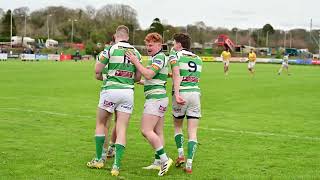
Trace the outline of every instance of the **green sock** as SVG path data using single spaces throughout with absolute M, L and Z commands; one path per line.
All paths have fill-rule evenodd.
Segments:
M 168 159 L 168 158 L 165 152 L 163 147 L 161 147 L 156 151 L 158 155 L 159 156 L 161 161 L 167 161 Z
M 160 156 L 156 153 L 158 152 L 155 152 L 155 160 L 160 160 Z
M 115 148 L 116 152 L 115 155 L 114 164 L 112 165 L 118 166 L 116 167 L 120 168 L 120 163 L 122 158 L 123 152 L 124 154 L 125 147 L 123 145 L 119 144 L 115 144 Z
M 189 141 L 188 144 L 188 159 L 193 159 L 197 146 L 197 142 L 193 141 Z
M 95 136 L 96 146 L 96 159 L 100 160 L 102 155 L 103 147 L 105 139 L 105 136 Z
M 175 136 L 175 140 L 177 148 L 183 148 L 183 143 L 184 141 L 183 134 L 176 134 Z

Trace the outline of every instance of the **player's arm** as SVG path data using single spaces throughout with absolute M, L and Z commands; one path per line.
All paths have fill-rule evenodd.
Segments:
M 178 60 L 177 56 L 170 56 L 169 58 L 170 66 L 171 64 L 172 74 L 171 74 L 173 81 L 173 86 L 175 94 L 177 93 L 179 96 L 180 85 L 181 81 L 180 72 L 179 64 L 177 58 Z
M 141 81 L 141 76 L 142 76 L 141 72 L 137 69 L 136 70 L 134 79 L 136 83 L 137 81 L 139 85 Z M 138 51 L 135 52 L 137 55 L 138 60 L 139 58 L 140 64 L 142 63 L 142 59 L 141 55 Z
M 173 67 L 176 66 L 178 66 L 177 59 L 177 53 L 175 52 L 170 52 L 169 59 L 170 64 L 171 66 L 171 70 L 173 71 Z M 173 77 L 173 73 L 174 72 L 169 72 L 168 75 L 169 78 L 172 78 Z
M 173 86 L 174 92 L 174 96 L 176 100 L 177 103 L 183 105 L 185 104 L 185 100 L 180 96 L 180 85 L 182 80 L 180 74 L 180 70 L 178 61 L 178 57 L 176 55 L 174 56 L 170 56 L 169 59 L 172 71 Z
M 180 86 L 182 79 L 181 79 L 179 66 L 173 66 L 172 69 L 173 89 L 174 87 L 174 96 L 176 100 L 177 103 L 183 105 L 185 104 L 185 100 L 180 96 Z
M 141 81 L 141 77 L 142 75 L 140 71 L 138 69 L 135 73 L 134 80 L 136 82 L 140 82 Z
M 95 78 L 98 80 L 103 81 L 103 79 L 102 72 L 105 66 L 106 65 L 100 62 L 98 60 L 95 65 Z
M 180 75 L 180 71 L 179 66 L 176 66 L 172 67 L 172 73 L 173 85 L 175 94 L 179 94 L 181 79 Z
M 100 52 L 97 58 L 95 66 L 95 78 L 98 80 L 103 81 L 103 77 L 102 73 L 104 68 L 105 68 L 106 64 L 110 63 L 109 62 L 108 53 L 110 52 L 105 51 L 101 51 L 103 52 Z
M 161 68 L 157 66 L 155 67 L 152 66 L 151 69 L 146 68 L 142 65 L 137 57 L 132 52 L 128 51 L 127 53 L 126 51 L 126 57 L 127 55 L 129 59 L 135 66 L 145 78 L 145 79 L 150 80 L 156 75 L 156 73 L 153 69 L 153 68 L 158 70 Z

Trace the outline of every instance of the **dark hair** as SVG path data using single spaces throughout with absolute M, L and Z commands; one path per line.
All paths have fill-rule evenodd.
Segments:
M 230 50 L 228 49 L 230 48 L 226 45 L 224 45 L 225 52 L 226 51 Z
M 181 46 L 186 49 L 190 49 L 191 44 L 191 40 L 190 36 L 184 33 L 178 33 L 174 34 L 173 38 L 176 42 L 181 43 Z

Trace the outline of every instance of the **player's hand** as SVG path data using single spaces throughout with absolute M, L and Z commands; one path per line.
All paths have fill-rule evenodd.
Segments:
M 138 62 L 139 62 L 139 61 L 135 54 L 131 51 L 127 51 L 125 54 L 128 58 L 130 62 L 132 62 L 134 64 Z
M 184 105 L 186 103 L 184 99 L 179 95 L 175 95 L 175 97 L 177 104 L 182 105 Z
M 145 81 L 146 80 L 141 79 L 138 83 L 137 81 L 137 84 L 144 85 Z
M 174 77 L 173 76 L 173 75 L 170 71 L 168 74 L 169 79 L 170 78 Z

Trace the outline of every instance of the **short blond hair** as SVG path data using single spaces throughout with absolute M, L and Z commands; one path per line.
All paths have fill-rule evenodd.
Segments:
M 119 37 L 129 37 L 129 28 L 128 27 L 124 25 L 119 25 L 121 26 L 118 26 L 116 30 L 116 34 L 115 35 Z

